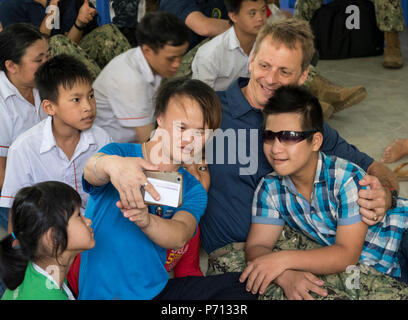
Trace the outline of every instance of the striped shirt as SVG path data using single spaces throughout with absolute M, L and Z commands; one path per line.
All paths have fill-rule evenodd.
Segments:
M 252 223 L 280 225 L 288 224 L 291 228 L 304 234 L 325 247 L 335 243 L 337 226 L 351 225 L 361 221 L 358 203 L 358 192 L 362 187 L 357 183 L 366 173 L 356 165 L 343 159 L 332 156 L 328 156 L 320 152 L 314 181 L 314 185 L 310 203 L 297 191 L 289 176 L 280 176 L 274 172 L 263 178 L 255 191 L 252 208 Z M 369 227 L 359 262 L 373 267 L 382 273 L 396 277 L 400 276 L 401 272 L 398 260 L 398 250 L 402 235 L 408 225 L 408 200 L 399 197 L 396 209 L 389 210 L 383 220 L 374 226 Z

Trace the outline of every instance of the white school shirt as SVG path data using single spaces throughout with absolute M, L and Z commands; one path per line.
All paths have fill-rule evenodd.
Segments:
M 114 142 L 135 142 L 137 139 L 134 128 L 147 125 L 154 122 L 154 111 L 153 98 L 161 82 L 162 76 L 154 74 L 144 56 L 140 47 L 136 47 L 125 52 L 114 58 L 101 72 L 93 84 L 97 108 L 97 115 L 94 123 L 106 130 L 112 138 Z
M 231 28 L 201 46 L 197 51 L 192 63 L 192 78 L 200 80 L 206 83 L 216 91 L 225 91 L 233 81 L 240 77 L 245 77 L 249 78 L 250 74 L 248 69 L 249 63 L 249 57 L 243 50 L 236 35 L 234 27 Z M 253 47 L 251 51 L 252 54 Z
M 48 117 L 18 137 L 10 147 L 7 160 L 5 177 L 0 199 L 0 207 L 11 207 L 16 193 L 22 188 L 37 183 L 50 180 L 63 182 L 71 186 L 80 194 L 82 201 L 81 212 L 84 212 L 88 198 L 88 194 L 82 190 L 82 176 L 85 164 L 89 158 L 105 145 L 111 142 L 110 138 L 104 130 L 94 125 L 90 129 L 81 132 L 80 139 L 73 155 L 69 160 L 64 152 L 57 146 L 52 130 L 52 117 Z
M 41 100 L 37 89 L 33 89 L 35 104 L 34 106 L 26 100 L 17 89 L 9 80 L 4 72 L 0 70 L 0 157 L 7 157 L 9 148 L 13 142 L 19 135 L 47 117 L 41 107 Z

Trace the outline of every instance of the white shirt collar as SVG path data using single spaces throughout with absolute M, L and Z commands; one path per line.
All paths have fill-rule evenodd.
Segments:
M 40 153 L 44 153 L 48 151 L 57 146 L 55 138 L 52 131 L 52 118 L 50 115 L 45 121 L 43 129 L 42 142 L 40 148 Z M 92 127 L 90 129 L 81 132 L 80 139 L 76 148 L 75 153 L 72 159 L 75 159 L 76 155 L 86 151 L 91 144 L 96 144 L 96 140 L 93 134 Z
M 233 26 L 227 31 L 228 45 L 229 49 L 232 50 L 236 49 L 241 47 L 235 31 L 235 29 Z
M 32 104 L 27 101 L 21 94 L 11 81 L 9 80 L 4 71 L 0 71 L 0 97 L 2 97 L 6 101 L 9 97 L 16 96 L 27 104 L 32 105 Z M 41 105 L 41 101 L 38 90 L 35 88 L 33 88 L 34 102 L 34 107 L 36 108 L 37 112 L 40 112 Z
M 9 97 L 15 95 L 17 95 L 18 91 L 17 89 L 10 81 L 7 77 L 5 72 L 4 71 L 0 71 L 0 94 L 5 100 Z
M 228 48 L 231 50 L 239 49 L 246 57 L 246 54 L 242 48 L 236 34 L 235 29 L 233 26 L 228 30 L 225 32 L 229 33 L 227 34 L 228 44 Z M 253 45 L 250 53 L 249 56 L 251 55 L 254 49 L 255 45 L 255 42 L 254 45 Z
M 140 66 L 140 71 L 142 74 L 145 80 L 155 86 L 156 86 L 160 83 L 162 78 L 160 75 L 154 74 L 151 68 L 144 55 L 140 46 L 138 46 L 135 50 L 134 55 L 132 58 L 133 63 L 134 63 Z
M 44 270 L 39 266 L 33 262 L 32 263 L 34 270 L 46 277 L 49 280 L 58 288 L 59 288 L 59 286 L 49 273 Z M 67 295 L 69 300 L 75 300 L 75 299 L 71 291 L 65 283 L 63 281 L 62 288 L 65 292 Z

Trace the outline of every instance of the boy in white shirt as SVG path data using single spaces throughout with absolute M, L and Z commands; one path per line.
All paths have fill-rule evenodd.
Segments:
M 266 21 L 266 0 L 244 0 L 242 1 L 226 1 L 225 4 L 228 11 L 228 15 L 232 23 L 232 27 L 226 31 L 200 47 L 197 52 L 192 63 L 192 78 L 201 80 L 217 91 L 225 91 L 233 81 L 240 77 L 249 77 L 250 75 L 248 68 L 249 59 L 257 34 Z
M 96 105 L 92 87 L 92 77 L 84 64 L 71 56 L 65 55 L 60 55 L 51 59 L 39 68 L 35 76 L 35 82 L 40 94 L 43 110 L 50 116 L 22 134 L 14 141 L 9 150 L 8 154 L 5 179 L 1 195 L 0 206 L 10 208 L 14 199 L 15 194 L 23 187 L 30 186 L 40 182 L 52 180 L 64 182 L 72 187 L 82 196 L 82 212 L 85 208 L 88 196 L 82 189 L 81 178 L 84 166 L 88 159 L 102 147 L 112 141 L 104 130 L 93 125 L 96 112 Z
M 170 78 L 175 74 L 188 47 L 189 31 L 183 22 L 176 16 L 167 12 L 158 11 L 146 14 L 138 26 L 136 34 L 138 43 L 138 47 L 129 50 L 111 60 L 98 76 L 93 85 L 98 108 L 98 113 L 95 123 L 106 130 L 115 142 L 144 142 L 150 137 L 150 133 L 154 129 L 153 106 L 153 98 L 163 78 Z

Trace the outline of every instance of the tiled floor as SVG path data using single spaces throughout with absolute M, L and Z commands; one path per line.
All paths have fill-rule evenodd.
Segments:
M 335 61 L 331 60 L 319 61 L 318 68 L 325 77 L 336 83 L 346 86 L 361 84 L 365 86 L 368 92 L 367 98 L 358 105 L 335 114 L 329 119 L 328 123 L 339 132 L 342 137 L 377 160 L 381 158 L 384 148 L 395 139 L 403 137 L 408 138 L 408 29 L 400 35 L 405 67 L 399 70 L 389 70 L 382 67 L 382 57 L 375 57 L 343 60 Z M 400 182 L 401 196 L 408 197 L 408 182 Z M 206 256 L 203 252 L 201 261 L 202 269 L 206 271 Z M 408 160 L 408 156 L 394 164 L 388 165 L 392 170 L 400 163 Z M 0 227 L 0 239 L 6 232 Z

